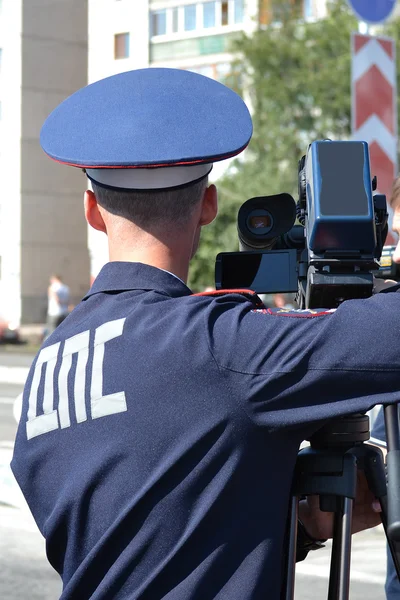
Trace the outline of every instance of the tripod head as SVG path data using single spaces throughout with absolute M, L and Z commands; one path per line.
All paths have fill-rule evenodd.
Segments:
M 345 451 L 351 448 L 355 445 L 368 441 L 370 436 L 369 425 L 369 419 L 366 414 L 358 413 L 330 421 L 309 438 L 311 447 L 315 449 L 326 448 L 338 449 Z

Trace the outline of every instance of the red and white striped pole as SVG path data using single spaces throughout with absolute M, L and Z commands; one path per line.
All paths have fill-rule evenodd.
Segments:
M 352 127 L 353 139 L 366 141 L 369 145 L 372 176 L 376 175 L 378 180 L 378 191 L 389 197 L 394 178 L 397 176 L 397 99 L 395 42 L 391 39 L 354 33 L 351 40 L 352 52 Z M 386 244 L 394 243 L 393 238 L 389 239 L 389 234 Z

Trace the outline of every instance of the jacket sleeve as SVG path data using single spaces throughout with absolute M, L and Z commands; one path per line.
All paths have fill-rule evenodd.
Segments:
M 394 403 L 400 401 L 400 293 L 378 294 L 368 299 L 346 301 L 335 311 L 281 311 L 255 310 L 250 301 L 233 293 L 216 299 L 211 303 L 207 322 L 210 350 L 233 395 L 256 424 L 275 429 L 326 420 L 357 412 L 365 412 L 375 405 Z

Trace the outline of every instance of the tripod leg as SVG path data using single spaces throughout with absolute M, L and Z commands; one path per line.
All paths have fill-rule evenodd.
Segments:
M 289 533 L 288 531 L 289 539 L 286 572 L 284 576 L 285 583 L 282 589 L 285 590 L 282 600 L 294 600 L 295 576 L 296 553 L 297 545 L 297 530 L 298 508 L 298 497 L 293 496 L 291 502 L 290 512 Z
M 400 540 L 400 437 L 398 411 L 397 405 L 384 406 L 384 414 L 387 443 L 387 454 L 386 458 L 387 474 L 387 498 L 388 502 L 387 513 L 387 532 L 388 538 L 399 544 Z
M 338 592 L 338 578 L 340 558 L 342 543 L 341 533 L 342 533 L 341 523 L 342 513 L 342 508 L 334 513 L 334 524 L 332 544 L 332 548 L 330 566 L 328 596 L 328 600 L 336 600 Z
M 387 505 L 387 496 L 378 498 L 382 509 L 381 517 L 382 523 L 386 536 L 389 549 L 399 581 L 400 581 L 400 543 L 390 538 L 387 533 L 387 516 L 388 512 Z
M 385 469 L 381 450 L 372 446 L 365 446 L 364 449 L 365 456 L 364 461 L 364 469 L 370 489 L 379 500 L 382 508 L 381 518 L 396 571 L 397 575 L 400 581 L 400 542 L 394 540 L 387 534 L 388 516 L 388 503 L 386 482 Z
M 328 600 L 348 600 L 350 584 L 351 541 L 352 514 L 353 506 L 353 499 L 345 497 L 342 501 L 340 509 L 334 513 L 334 526 L 331 565 L 329 583 Z
M 353 499 L 349 498 L 344 498 L 344 508 L 342 522 L 342 540 L 344 540 L 344 544 L 342 544 L 342 550 L 340 560 L 340 569 L 339 578 L 340 582 L 338 600 L 347 600 L 349 596 L 350 578 L 351 554 L 351 533 L 352 525 Z

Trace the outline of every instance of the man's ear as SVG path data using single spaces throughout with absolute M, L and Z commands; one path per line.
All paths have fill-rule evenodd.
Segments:
M 199 226 L 207 225 L 213 221 L 217 215 L 218 209 L 218 205 L 217 190 L 215 185 L 210 185 L 205 191 L 202 202 L 202 208 L 201 212 Z
M 97 230 L 102 232 L 107 233 L 107 228 L 100 211 L 99 210 L 96 198 L 92 190 L 86 190 L 84 197 L 84 202 L 85 216 L 88 223 L 91 227 Z

